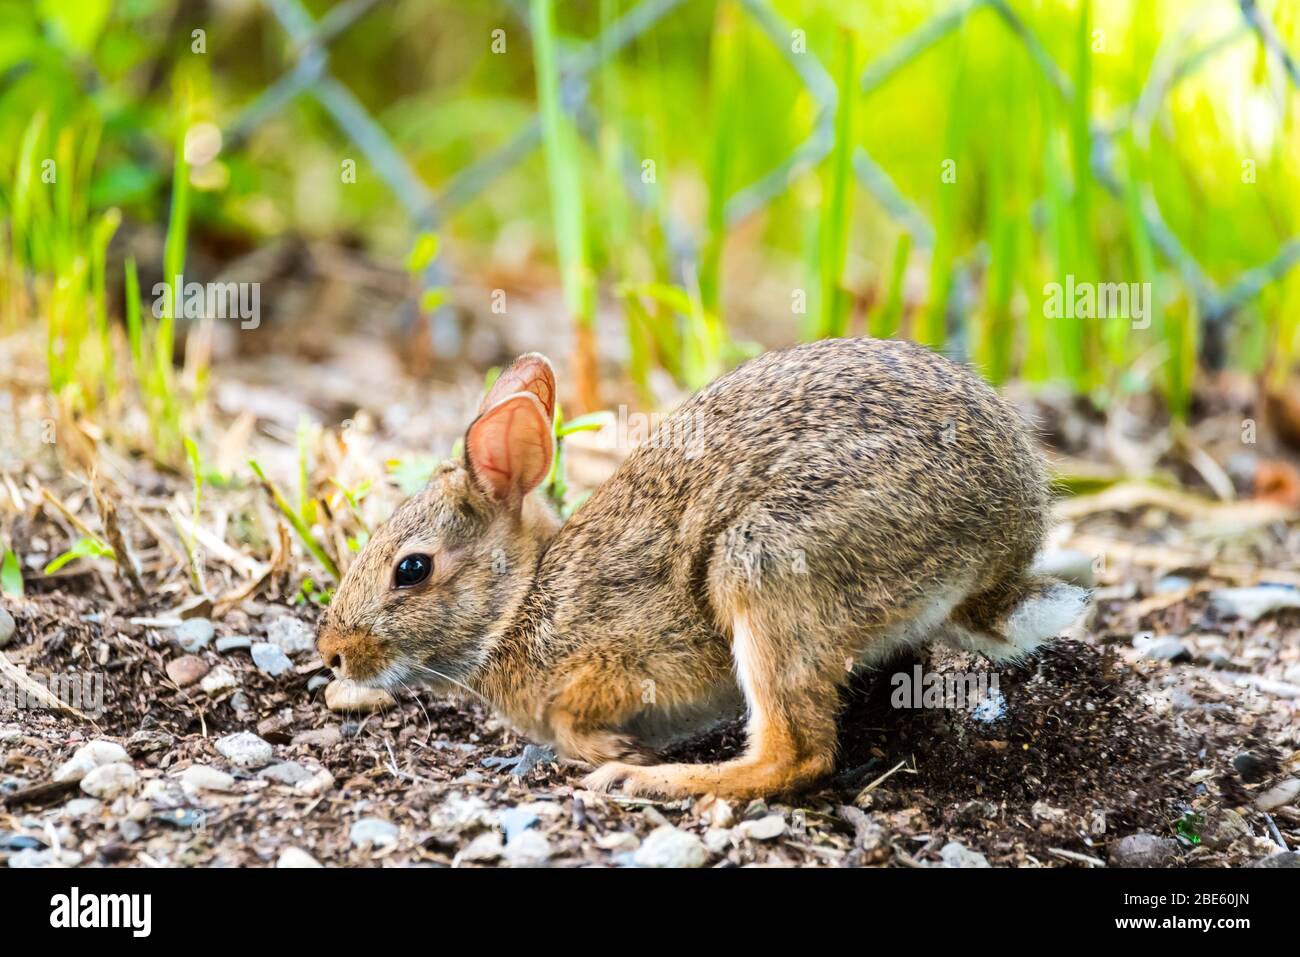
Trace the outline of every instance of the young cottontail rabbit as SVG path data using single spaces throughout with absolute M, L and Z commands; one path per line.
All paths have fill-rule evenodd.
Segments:
M 1071 623 L 1085 606 L 1082 590 L 1028 575 L 1046 529 L 1049 495 L 1040 458 L 1015 414 L 975 374 L 904 340 L 825 340 L 758 357 L 719 379 L 683 404 L 563 525 L 536 491 L 552 466 L 555 383 L 549 362 L 537 354 L 523 356 L 500 376 L 466 433 L 463 461 L 449 462 L 375 534 L 345 576 L 323 621 L 318 648 L 336 674 L 388 689 L 410 681 L 479 693 L 526 733 L 596 767 L 586 785 L 669 797 L 708 793 L 741 799 L 798 788 L 833 768 L 839 690 L 855 667 L 880 663 L 898 650 L 939 638 L 1000 660 L 1024 655 Z M 654 764 L 650 747 L 742 705 L 748 710 L 748 749 L 740 758 L 716 764 Z

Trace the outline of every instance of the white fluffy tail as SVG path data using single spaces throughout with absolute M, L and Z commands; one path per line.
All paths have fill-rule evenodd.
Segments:
M 950 622 L 946 638 L 955 646 L 982 654 L 996 661 L 1010 661 L 1024 658 L 1077 621 L 1087 608 L 1090 594 L 1084 589 L 1055 580 L 1037 579 L 1025 597 L 1012 611 L 996 634 L 977 632 Z

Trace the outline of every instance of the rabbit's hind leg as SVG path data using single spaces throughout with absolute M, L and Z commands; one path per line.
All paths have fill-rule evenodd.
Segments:
M 746 799 L 799 790 L 830 772 L 834 766 L 838 688 L 846 672 L 833 657 L 823 662 L 813 661 L 793 635 L 782 636 L 778 621 L 760 611 L 737 611 L 732 620 L 732 645 L 737 677 L 749 708 L 748 745 L 743 757 L 715 764 L 663 764 L 638 767 L 622 761 L 603 765 L 585 779 L 586 786 L 602 791 L 620 783 L 625 794 L 674 798 L 711 793 L 727 799 Z

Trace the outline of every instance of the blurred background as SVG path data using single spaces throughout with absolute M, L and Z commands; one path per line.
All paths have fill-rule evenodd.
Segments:
M 944 351 L 1031 402 L 1076 484 L 1097 481 L 1102 462 L 1127 473 L 1172 468 L 1226 498 L 1243 487 L 1232 466 L 1247 419 L 1270 439 L 1296 441 L 1300 416 L 1293 369 L 1300 346 L 1300 137 L 1296 121 L 1300 12 L 1293 3 L 1246 0 L 911 0 L 907 2 L 606 0 L 458 3 L 406 0 L 0 0 L 0 188 L 3 330 L 38 341 L 28 378 L 46 379 L 64 414 L 97 422 L 115 444 L 166 467 L 184 467 L 184 436 L 209 439 L 208 412 L 253 412 L 291 434 L 299 418 L 330 424 L 432 402 L 444 384 L 471 394 L 448 414 L 451 435 L 487 371 L 524 347 L 546 350 L 561 364 L 568 411 L 666 407 L 756 350 L 828 335 L 908 336 Z M 258 293 L 257 319 L 243 322 L 154 294 L 155 283 L 177 275 L 187 283 L 247 283 Z M 1120 283 L 1134 298 L 1119 316 L 1064 313 L 1052 290 Z M 1229 424 L 1199 438 L 1189 425 L 1227 408 Z M 235 396 L 214 369 L 247 386 Z

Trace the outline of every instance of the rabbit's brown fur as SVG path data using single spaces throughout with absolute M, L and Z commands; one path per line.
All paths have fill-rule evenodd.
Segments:
M 378 531 L 345 577 L 325 618 L 320 644 L 324 658 L 360 681 L 391 686 L 409 679 L 466 687 L 483 696 L 528 734 L 555 744 L 561 754 L 596 764 L 589 786 L 668 796 L 707 793 L 743 798 L 790 790 L 814 781 L 833 767 L 838 691 L 855 667 L 879 662 L 901 646 L 941 638 L 1000 658 L 1021 655 L 1066 623 L 1081 608 L 1080 595 L 1027 576 L 1046 529 L 1048 492 L 1041 460 L 1016 416 L 980 378 L 923 348 L 900 340 L 826 340 L 760 356 L 711 384 L 680 407 L 653 441 L 642 444 L 566 523 L 559 525 L 532 489 L 553 402 L 555 385 L 545 360 L 529 355 L 502 376 L 466 437 L 466 460 L 447 464 Z M 650 744 L 743 702 L 749 713 L 749 749 L 737 760 L 712 765 L 652 764 Z M 393 563 L 419 550 L 434 556 L 434 575 L 418 589 L 391 588 Z M 524 479 L 513 478 L 505 460 L 526 462 Z

